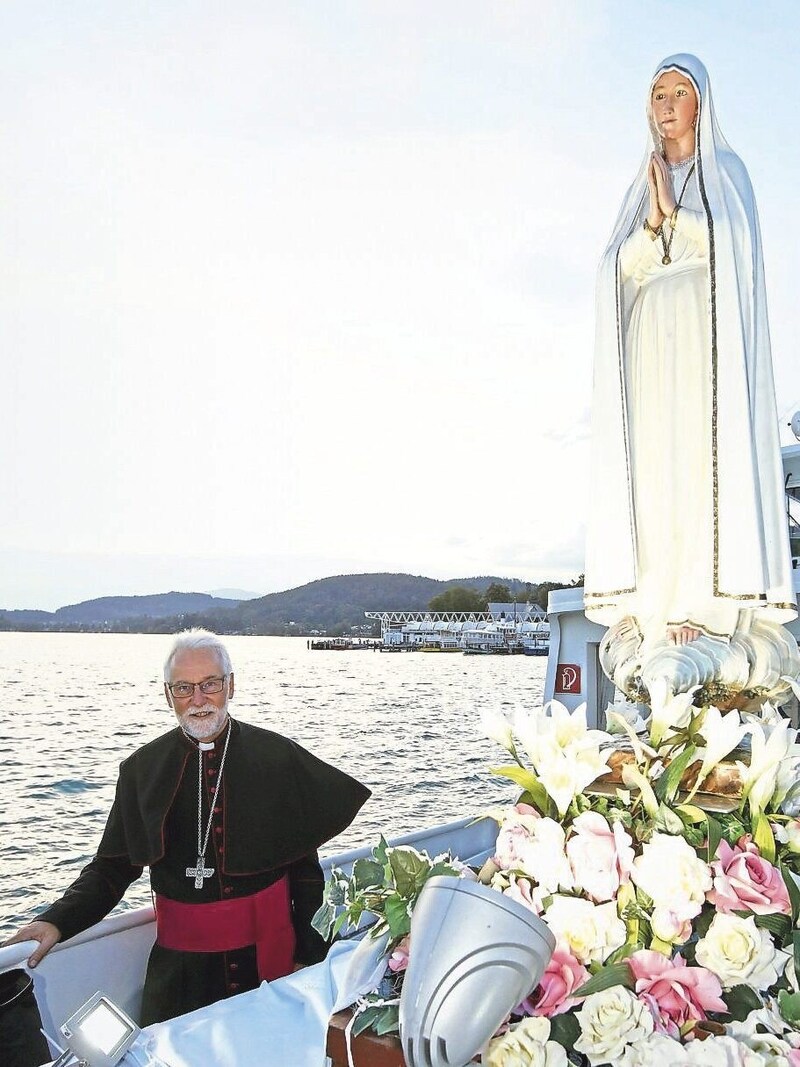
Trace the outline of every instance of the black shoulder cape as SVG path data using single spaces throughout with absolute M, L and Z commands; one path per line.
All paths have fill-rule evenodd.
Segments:
M 231 734 L 222 783 L 225 797 L 226 845 L 224 869 L 227 874 L 250 874 L 283 866 L 312 852 L 349 825 L 371 792 L 355 779 L 312 755 L 298 744 L 274 732 L 231 719 Z M 163 857 L 165 849 L 165 821 L 190 758 L 196 750 L 177 727 L 136 751 L 121 763 L 115 799 L 97 854 L 103 857 L 126 856 L 133 864 L 150 867 Z

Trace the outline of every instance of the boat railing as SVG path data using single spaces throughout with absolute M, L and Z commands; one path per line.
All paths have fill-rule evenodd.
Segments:
M 148 957 L 155 938 L 155 915 L 152 907 L 140 907 L 115 914 L 69 940 L 54 947 L 32 973 L 35 993 L 45 1031 L 56 1038 L 60 1024 L 68 1018 L 96 991 L 101 990 L 135 1019 L 139 1017 L 144 976 Z M 493 852 L 498 826 L 493 820 L 466 817 L 449 823 L 410 832 L 390 839 L 389 845 L 409 844 L 434 856 L 448 851 L 466 863 L 479 867 Z M 0 972 L 23 966 L 36 946 L 35 940 L 0 948 Z M 371 855 L 373 845 L 320 858 L 326 878 L 334 865 L 349 874 L 357 859 Z

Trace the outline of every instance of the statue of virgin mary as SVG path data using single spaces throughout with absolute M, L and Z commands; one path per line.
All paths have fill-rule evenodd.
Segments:
M 604 668 L 623 691 L 642 695 L 656 677 L 664 677 L 675 692 L 706 685 L 706 695 L 732 700 L 739 691 L 763 695 L 785 687 L 779 675 L 796 672 L 797 645 L 781 624 L 796 616 L 775 404 L 760 235 L 755 201 L 745 166 L 723 138 L 715 116 L 708 74 L 698 58 L 684 54 L 667 57 L 658 67 L 647 92 L 648 144 L 644 160 L 625 198 L 598 272 L 593 417 L 593 478 L 587 537 L 585 605 L 587 617 L 610 627 L 601 651 Z M 765 673 L 759 635 L 781 649 Z

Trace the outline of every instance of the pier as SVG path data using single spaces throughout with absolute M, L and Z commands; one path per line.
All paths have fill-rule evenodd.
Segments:
M 490 603 L 486 612 L 386 611 L 365 611 L 366 618 L 378 621 L 381 627 L 380 650 L 386 652 L 463 652 L 469 654 L 512 654 L 547 655 L 550 635 L 546 612 L 536 604 Z

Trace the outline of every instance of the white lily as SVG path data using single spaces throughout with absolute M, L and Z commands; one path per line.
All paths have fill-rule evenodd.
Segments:
M 798 786 L 798 771 L 800 767 L 800 757 L 797 745 L 792 745 L 793 755 L 783 761 L 778 768 L 775 790 L 771 799 L 774 808 L 781 806 L 789 793 Z
M 651 784 L 646 775 L 638 766 L 629 763 L 623 764 L 621 772 L 623 783 L 631 789 L 639 789 L 644 807 L 651 818 L 655 818 L 659 805 Z
M 714 767 L 739 744 L 748 730 L 747 726 L 742 724 L 738 711 L 733 710 L 724 715 L 714 706 L 708 706 L 705 711 L 700 731 L 706 743 L 702 753 L 702 763 L 696 782 L 687 801 L 691 799 Z
M 797 677 L 781 676 L 784 681 L 788 682 L 796 698 L 800 701 L 800 674 Z
M 587 729 L 586 720 L 586 705 L 582 704 L 571 713 L 563 704 L 554 700 L 540 708 L 518 713 L 515 718 L 514 729 L 524 749 L 538 773 L 560 751 L 576 755 L 583 750 L 598 750 L 600 745 L 610 741 L 610 736 L 604 731 Z
M 752 739 L 751 758 L 749 766 L 739 764 L 742 775 L 744 788 L 743 798 L 749 800 L 752 815 L 763 812 L 775 793 L 779 770 L 784 761 L 795 755 L 794 750 L 797 731 L 790 727 L 788 720 L 783 720 L 778 725 L 767 727 L 754 723 L 748 726 Z
M 660 744 L 667 730 L 674 730 L 687 726 L 691 718 L 693 697 L 699 686 L 695 686 L 685 693 L 674 694 L 666 679 L 660 678 L 650 684 L 651 716 L 649 726 L 651 742 L 655 748 Z
M 634 733 L 642 732 L 645 728 L 645 723 L 640 713 L 638 705 L 622 699 L 607 705 L 605 713 L 607 731 L 611 734 L 628 733 L 621 724 L 623 722 L 628 724 Z
M 507 718 L 501 712 L 490 709 L 483 709 L 480 717 L 481 727 L 485 735 L 490 739 L 495 741 L 513 756 L 516 756 L 516 749 L 513 738 L 512 728 Z
M 587 750 L 577 753 L 560 750 L 538 770 L 540 782 L 557 806 L 560 816 L 564 816 L 574 798 L 601 775 L 609 770 L 609 766 L 598 751 L 591 752 Z
M 555 738 L 554 724 L 542 707 L 531 709 L 518 710 L 514 718 L 514 731 L 534 767 L 537 768 L 547 750 L 551 751 L 558 747 Z
M 607 712 L 610 721 L 614 721 L 618 728 L 616 732 L 627 736 L 630 742 L 637 764 L 643 765 L 647 757 L 655 761 L 658 757 L 657 751 L 641 741 L 633 727 L 625 718 L 618 716 L 613 712 Z
M 552 700 L 545 705 L 555 725 L 555 737 L 560 747 L 574 750 L 576 746 L 581 748 L 598 746 L 609 741 L 610 737 L 606 731 L 587 728 L 586 716 L 587 706 L 585 702 L 581 704 L 571 713 L 560 701 Z

